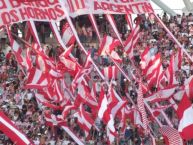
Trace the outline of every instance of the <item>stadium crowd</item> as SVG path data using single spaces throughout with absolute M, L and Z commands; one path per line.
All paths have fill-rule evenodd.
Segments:
M 69 145 L 76 144 L 70 136 L 60 127 L 47 125 L 44 116 L 44 112 L 46 109 L 52 112 L 56 115 L 61 114 L 61 110 L 55 110 L 45 108 L 41 103 L 36 100 L 35 91 L 31 89 L 25 89 L 26 77 L 24 73 L 20 68 L 13 54 L 7 38 L 1 38 L 0 59 L 0 111 L 3 111 L 28 138 L 33 141 L 35 145 Z M 122 66 L 130 78 L 134 73 L 138 78 L 140 70 L 140 55 L 144 49 L 148 46 L 151 48 L 152 53 L 156 53 L 160 52 L 162 57 L 162 66 L 166 69 L 170 62 L 170 56 L 178 48 L 167 33 L 155 18 L 144 15 L 139 15 L 134 21 L 140 21 L 140 39 L 134 51 L 134 63 L 135 67 L 133 67 L 132 63 L 119 46 L 116 50 L 123 60 Z M 193 14 L 172 16 L 168 16 L 165 12 L 161 18 L 161 19 L 184 47 L 191 56 L 193 56 Z M 83 19 L 77 17 L 74 21 L 78 34 L 86 49 L 91 51 L 91 56 L 100 69 L 112 63 L 110 58 L 98 56 L 97 50 L 99 46 L 96 35 L 90 23 Z M 98 120 L 95 120 L 96 127 L 92 127 L 86 139 L 84 132 L 78 124 L 76 118 L 72 118 L 73 110 L 72 114 L 68 114 L 67 122 L 71 129 L 85 144 L 96 145 L 107 144 L 108 137 L 105 130 L 105 125 Z M 115 120 L 115 127 L 118 134 L 114 144 L 121 145 L 132 144 L 139 145 L 142 143 L 149 145 L 151 141 L 150 136 L 145 136 L 132 121 L 132 119 L 127 118 L 125 131 L 122 132 L 118 125 L 120 120 Z M 118 79 L 114 81 L 114 87 L 118 94 L 128 100 L 128 104 L 132 109 L 132 102 L 126 97 L 128 94 L 135 103 L 137 100 L 137 87 L 138 83 L 134 80 L 130 82 L 125 79 L 120 73 Z M 54 58 L 57 62 L 57 58 L 60 53 L 59 47 L 49 44 L 45 44 L 46 37 L 49 37 L 51 32 L 46 23 L 37 23 L 38 32 L 42 42 L 43 47 L 47 46 L 47 55 Z M 184 54 L 181 71 L 177 72 L 177 81 L 179 82 L 179 86 L 184 84 L 185 81 L 189 76 L 193 75 L 193 64 Z M 119 16 L 115 16 L 115 19 L 118 25 L 118 29 L 121 34 L 123 40 L 125 41 L 130 32 L 127 27 L 124 17 Z M 99 30 L 102 34 L 110 34 L 113 36 L 110 25 L 102 17 L 97 19 Z M 156 138 L 157 144 L 165 144 L 163 138 L 158 130 L 160 128 L 154 119 L 150 124 L 153 134 Z M 85 61 L 85 53 L 76 45 L 72 52 L 74 56 L 78 60 L 79 64 L 83 64 Z M 178 120 L 171 106 L 165 110 L 165 111 L 177 130 L 178 124 Z M 0 145 L 7 145 L 14 144 L 14 143 L 0 131 Z M 19 30 L 25 35 L 23 31 L 23 23 L 19 24 L 13 24 L 12 31 L 15 35 L 19 36 L 18 31 Z M 92 81 L 99 83 L 99 87 L 103 82 L 96 72 L 93 72 L 93 76 Z M 166 122 L 161 114 L 157 116 L 164 125 Z M 154 92 L 157 88 L 153 87 L 150 91 Z M 168 103 L 164 102 L 163 105 Z

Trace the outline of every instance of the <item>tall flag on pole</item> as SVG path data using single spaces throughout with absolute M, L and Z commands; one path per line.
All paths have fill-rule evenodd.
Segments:
M 131 32 L 131 33 L 127 39 L 124 45 L 124 50 L 128 55 L 131 60 L 133 57 L 133 50 L 134 48 L 137 44 L 138 40 L 140 36 L 140 25 L 138 24 L 136 24 L 136 26 Z

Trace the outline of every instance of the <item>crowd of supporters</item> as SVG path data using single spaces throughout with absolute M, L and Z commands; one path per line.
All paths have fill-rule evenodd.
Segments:
M 12 51 L 7 38 L 1 38 L 0 57 L 0 111 L 3 111 L 28 138 L 38 145 L 55 145 L 69 145 L 76 144 L 74 140 L 59 126 L 50 126 L 46 123 L 45 116 L 45 110 L 49 110 L 56 115 L 61 115 L 62 111 L 44 107 L 41 103 L 37 101 L 35 95 L 36 91 L 32 89 L 25 89 L 25 85 L 27 77 L 25 73 L 20 67 L 17 62 Z M 140 38 L 134 50 L 134 61 L 132 62 L 123 52 L 121 47 L 117 47 L 116 50 L 123 60 L 121 66 L 131 79 L 133 73 L 138 78 L 140 74 L 140 55 L 148 45 L 151 49 L 152 53 L 161 53 L 163 69 L 166 69 L 170 62 L 171 54 L 176 51 L 178 47 L 156 19 L 145 15 L 140 15 L 133 21 L 140 21 Z M 187 15 L 184 14 L 175 16 L 169 16 L 165 12 L 161 19 L 191 56 L 193 56 L 193 16 L 191 13 Z M 86 18 L 82 19 L 76 18 L 74 21 L 78 34 L 86 49 L 91 52 L 91 56 L 94 61 L 101 70 L 105 67 L 112 64 L 111 60 L 107 57 L 98 56 L 98 48 L 99 46 L 96 35 L 91 25 Z M 107 144 L 108 140 L 108 136 L 105 129 L 106 125 L 96 118 L 94 127 L 93 125 L 87 137 L 77 122 L 77 118 L 72 115 L 76 112 L 71 111 L 66 118 L 66 122 L 70 128 L 83 143 L 92 145 L 94 144 L 98 145 Z M 151 137 L 144 135 L 140 128 L 133 122 L 131 118 L 127 118 L 126 123 L 126 127 L 124 131 L 119 126 L 120 120 L 115 118 L 115 127 L 117 134 L 114 144 L 121 145 L 132 144 L 139 145 L 143 143 L 147 145 L 151 144 Z M 126 97 L 129 96 L 136 105 L 137 99 L 138 84 L 134 79 L 130 82 L 126 80 L 124 76 L 119 73 L 118 77 L 113 83 L 113 87 L 120 96 L 128 101 L 128 106 L 132 109 L 132 102 Z M 46 38 L 50 36 L 51 31 L 46 23 L 37 23 L 38 32 L 42 42 L 42 46 L 47 49 L 46 53 L 56 61 L 58 61 L 58 57 L 61 53 L 59 47 L 49 44 L 44 44 Z M 181 70 L 177 73 L 176 78 L 180 86 L 184 85 L 185 80 L 193 74 L 193 64 L 184 54 Z M 122 39 L 125 41 L 130 32 L 127 27 L 124 17 L 120 16 L 115 16 L 116 23 L 118 24 L 118 29 L 121 34 Z M 99 16 L 97 19 L 99 30 L 102 34 L 110 34 L 114 37 L 110 26 L 103 16 Z M 150 126 L 158 144 L 165 144 L 163 138 L 159 132 L 159 125 L 151 118 L 149 113 L 147 118 L 151 121 Z M 76 58 L 80 65 L 84 64 L 86 55 L 84 53 L 76 44 L 72 52 L 73 56 Z M 165 111 L 167 115 L 176 129 L 178 128 L 178 120 L 172 107 L 168 107 Z M 1 132 L 0 133 L 0 145 L 7 145 L 14 144 L 10 139 Z M 91 81 L 96 82 L 100 86 L 104 83 L 96 71 L 93 71 L 91 77 Z M 19 37 L 18 28 L 25 35 L 21 28 L 25 28 L 20 24 L 15 24 L 12 28 L 12 32 Z M 161 114 L 157 117 L 162 123 L 166 125 L 166 121 Z M 67 73 L 66 83 L 70 84 L 73 79 Z M 157 88 L 153 86 L 149 91 L 156 92 Z M 162 102 L 162 105 L 168 105 L 168 102 Z M 85 109 L 89 112 L 89 107 L 85 105 Z M 97 99 L 99 96 L 100 92 L 97 92 Z M 153 108 L 153 103 L 149 105 Z M 75 98 L 77 94 L 73 94 Z

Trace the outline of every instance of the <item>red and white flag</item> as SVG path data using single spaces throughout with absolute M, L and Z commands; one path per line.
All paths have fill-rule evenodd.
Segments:
M 89 53 L 88 56 L 87 56 L 85 64 L 84 63 L 84 68 L 80 69 L 76 75 L 72 83 L 73 85 L 73 86 L 78 84 L 79 83 L 83 81 L 81 80 L 83 80 L 85 75 L 89 75 L 93 68 L 92 62 L 91 61 L 91 57 Z
M 59 56 L 60 62 L 59 62 L 57 67 L 59 71 L 60 70 L 66 72 L 66 71 L 68 72 L 73 76 L 74 76 L 78 73 L 81 68 L 81 67 L 77 62 L 76 60 L 72 59 L 70 57 L 66 57 L 65 58 L 64 53 Z
M 10 28 L 7 28 L 7 32 L 11 46 L 12 49 L 17 61 L 20 65 L 20 66 L 25 67 L 25 60 L 22 54 L 22 49 L 19 44 L 18 44 L 16 40 L 13 39 L 11 32 L 9 29 Z
M 33 89 L 37 88 L 35 89 L 41 89 L 48 86 L 49 85 L 49 81 L 50 79 L 46 73 L 44 73 L 40 70 L 36 68 L 32 68 L 29 72 L 28 78 L 26 83 L 25 88 L 29 88 Z
M 81 9 L 84 9 L 85 7 L 85 2 L 84 1 L 86 0 L 67 0 L 68 6 L 69 4 L 70 12 L 72 12 L 72 13 L 77 11 Z
M 68 46 L 69 46 L 75 43 L 76 39 L 68 22 L 67 22 L 63 25 L 62 30 L 62 39 L 65 45 Z
M 171 85 L 178 84 L 178 83 L 175 76 L 175 70 L 176 72 L 175 68 L 177 64 L 175 62 L 175 58 L 173 54 L 170 59 L 170 64 L 166 70 L 166 73 L 165 71 L 168 81 L 168 85 Z
M 152 102 L 157 102 L 165 100 L 169 100 L 175 92 L 177 88 L 176 86 L 169 86 L 169 87 L 162 89 L 155 93 L 150 95 L 151 96 L 146 97 L 145 100 L 154 103 Z
M 126 52 L 131 60 L 133 57 L 133 50 L 137 44 L 138 40 L 140 36 L 140 26 L 138 23 L 135 28 L 134 28 L 129 36 L 126 41 L 124 45 L 124 48 L 125 54 Z
M 115 21 L 113 15 L 107 14 L 105 15 L 108 21 L 112 27 L 114 32 L 115 32 L 116 35 L 122 45 L 123 45 L 123 42 L 118 31 Z
M 46 107 L 51 108 L 55 110 L 58 110 L 63 109 L 61 107 L 53 104 L 44 97 L 45 96 L 39 93 L 35 93 L 36 99 L 38 101 L 44 105 Z
M 111 66 L 103 68 L 103 70 L 101 71 L 103 75 L 104 75 L 107 80 L 114 79 L 116 79 L 118 76 L 118 72 L 119 72 L 117 67 L 115 66 Z
M 163 136 L 165 140 L 166 145 L 184 145 L 183 143 L 183 139 L 181 137 L 179 133 L 176 129 L 169 126 L 162 126 L 159 130 L 160 132 Z
M 125 17 L 126 20 L 128 25 L 130 28 L 131 31 L 133 28 L 132 16 L 130 14 L 126 14 Z
M 2 131 L 7 137 L 11 139 L 14 144 L 19 145 L 33 145 L 33 143 L 31 143 L 31 141 L 20 131 L 19 131 L 12 121 L 2 112 L 0 110 L 0 131 Z
M 178 70 L 181 69 L 182 63 L 183 54 L 183 50 L 180 48 L 178 48 L 178 50 L 176 54 L 174 60 L 175 65 L 176 63 L 175 70 L 176 71 Z
M 64 108 L 63 112 L 62 113 L 62 117 L 65 119 L 70 112 L 70 111 L 75 110 L 77 110 L 77 105 L 76 107 L 73 103 L 72 105 L 66 105 Z
M 193 76 L 190 76 L 186 82 L 185 83 L 185 91 L 187 95 L 190 99 L 193 99 Z
M 86 86 L 81 83 L 79 83 L 77 89 L 78 87 L 78 92 L 76 100 L 76 106 L 80 106 L 77 104 L 81 104 L 81 102 L 86 104 L 92 108 L 93 108 L 95 109 L 98 105 L 96 98 L 95 98 L 91 95 L 89 90 L 88 90 Z
M 193 133 L 192 135 L 193 125 L 193 108 L 192 104 L 188 98 L 186 94 L 185 93 L 182 99 L 178 105 L 177 113 L 178 119 L 179 117 L 179 122 L 178 131 L 181 135 L 183 139 L 188 140 L 189 140 L 193 139 Z
M 99 40 L 100 43 L 101 41 L 100 33 L 98 29 L 98 28 L 95 17 L 93 14 L 90 14 L 88 15 L 94 29 L 96 33 Z
M 143 95 L 141 81 L 139 83 L 138 95 L 137 100 L 137 105 L 142 117 L 142 121 L 144 130 L 145 130 L 145 134 L 149 133 L 148 132 L 148 121 L 146 112 L 144 104 L 144 100 Z
M 64 119 L 63 119 L 61 115 L 57 115 L 57 116 L 53 114 L 49 111 L 48 110 L 44 112 L 44 116 L 46 121 L 46 124 L 49 126 L 59 126 L 57 125 L 61 126 L 66 125 L 66 123 Z
M 149 47 L 148 47 L 142 52 L 141 56 L 141 60 L 140 64 L 142 69 L 144 70 L 148 65 L 150 61 L 153 57 L 152 53 L 151 52 Z
M 28 72 L 32 67 L 33 66 L 31 56 L 31 52 L 29 48 L 27 48 L 26 53 L 26 68 Z
M 144 75 L 148 78 L 149 78 L 154 75 L 157 71 L 157 68 L 160 66 L 161 62 L 161 55 L 160 54 L 156 54 L 155 57 L 153 57 L 146 68 L 143 72 Z
M 122 63 L 122 58 L 120 58 L 120 57 L 116 51 L 113 51 L 109 54 L 113 60 L 117 63 Z
M 89 113 L 85 111 L 83 104 L 81 104 L 80 107 L 79 113 L 80 117 L 79 115 L 80 118 L 79 118 L 81 125 L 82 129 L 86 132 L 86 135 L 87 137 L 91 128 L 94 124 L 94 120 L 92 119 L 90 114 Z
M 103 120 L 106 125 L 107 123 L 107 126 L 112 133 L 115 133 L 114 123 L 114 119 L 112 115 L 110 110 L 112 109 L 110 107 L 109 109 L 107 97 L 104 91 L 104 89 L 102 89 L 100 95 L 99 99 L 98 114 L 99 119 Z
M 103 56 L 109 54 L 107 53 L 111 53 L 114 49 L 116 47 L 121 44 L 120 43 L 117 39 L 115 39 L 110 36 L 105 35 L 103 39 L 100 47 L 98 51 L 98 54 Z

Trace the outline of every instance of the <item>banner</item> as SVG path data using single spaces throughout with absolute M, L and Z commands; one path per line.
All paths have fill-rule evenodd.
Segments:
M 150 0 L 64 0 L 60 3 L 59 0 L 0 0 L 0 27 L 3 25 L 7 25 L 18 22 L 31 20 L 36 21 L 59 21 L 65 17 L 64 10 L 61 8 L 64 7 L 68 10 L 67 11 L 71 17 L 75 17 L 79 15 L 92 14 L 133 14 L 152 13 L 153 9 L 149 1 Z
M 0 27 L 3 25 L 8 25 L 12 23 L 16 23 L 22 21 L 32 20 L 37 21 L 58 21 L 64 18 L 64 12 L 61 7 L 60 2 L 59 4 L 58 0 L 40 0 L 33 1 L 31 0 L 27 2 L 25 2 L 21 0 L 0 0 Z
M 135 14 L 150 13 L 154 12 L 149 0 L 66 0 L 65 3 L 65 5 L 71 17 L 75 17 L 79 15 L 88 14 L 90 13 L 95 14 Z

